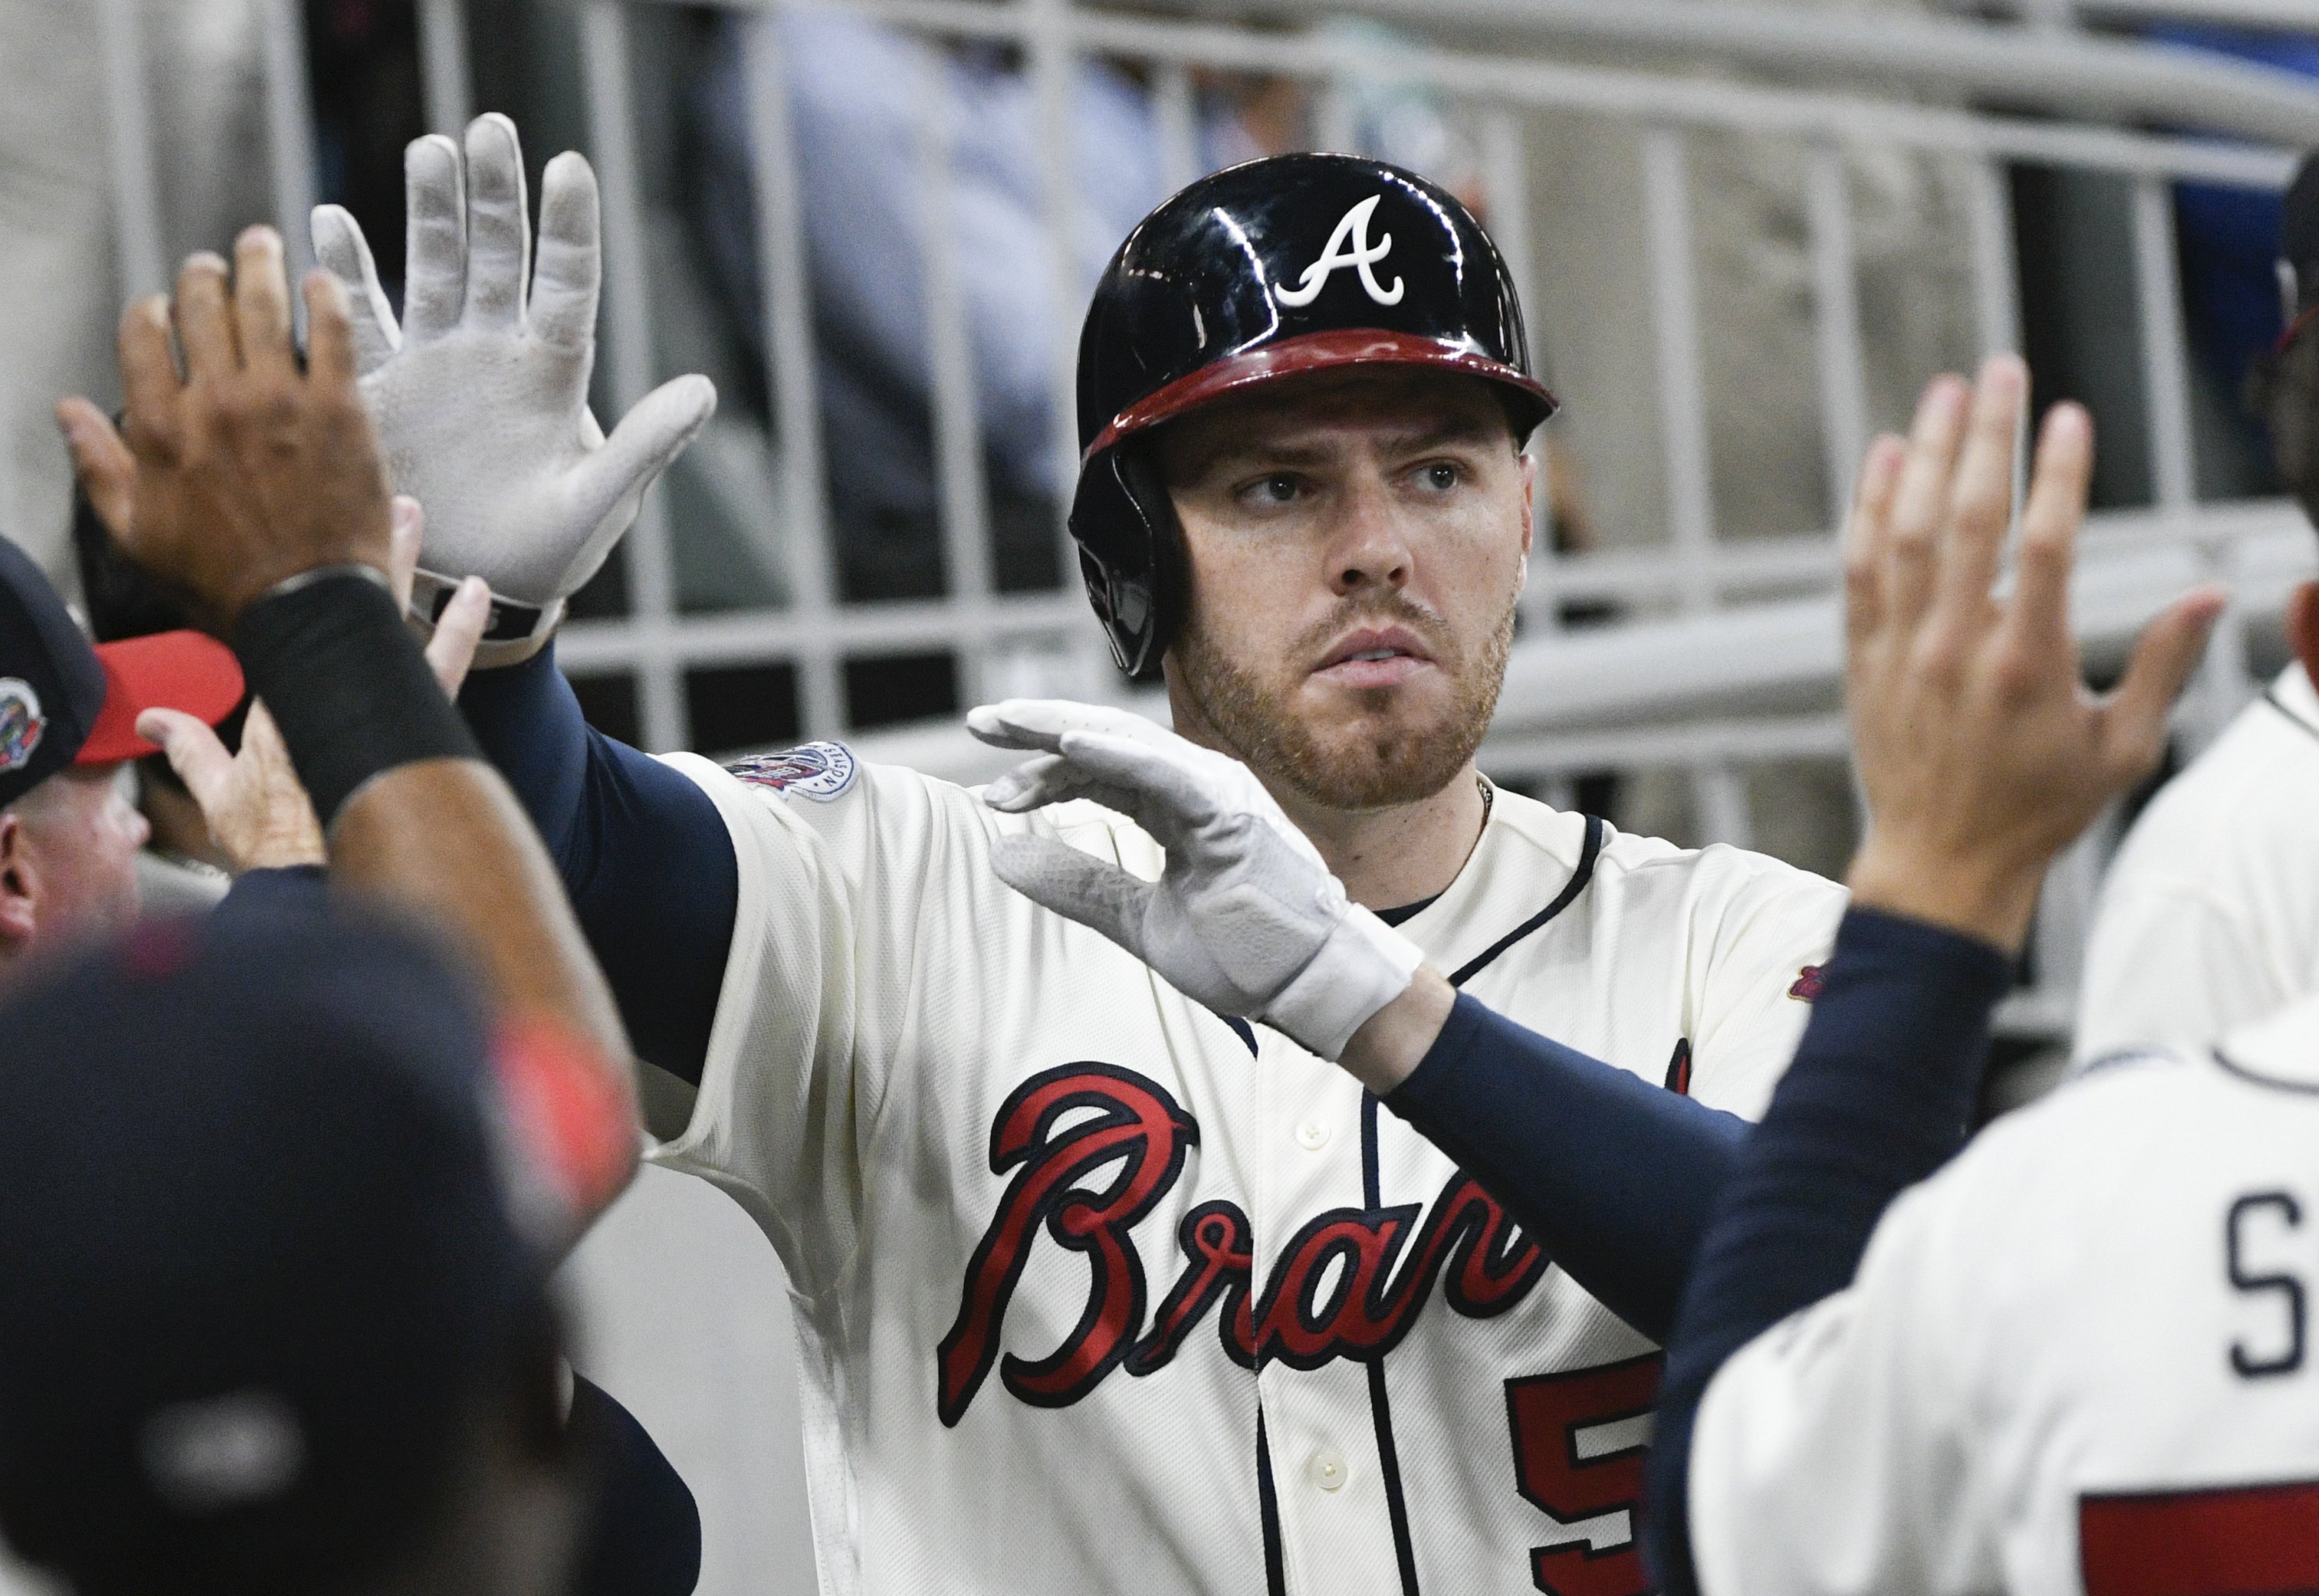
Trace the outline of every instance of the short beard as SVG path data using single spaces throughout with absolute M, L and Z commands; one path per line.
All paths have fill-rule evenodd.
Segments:
M 1259 776 L 1278 782 L 1320 807 L 1349 812 L 1378 810 L 1415 803 L 1440 792 L 1471 760 L 1485 736 L 1502 685 L 1516 620 L 1512 603 L 1474 658 L 1450 656 L 1445 627 L 1438 616 L 1402 597 L 1349 601 L 1286 654 L 1289 659 L 1307 658 L 1331 638 L 1359 622 L 1407 626 L 1427 639 L 1453 683 L 1453 699 L 1445 721 L 1418 732 L 1389 730 L 1330 745 L 1284 707 L 1289 693 L 1269 690 L 1257 673 L 1225 657 L 1194 624 L 1187 624 L 1171 652 L 1184 693 L 1220 738 Z M 1361 691 L 1361 708 L 1382 716 L 1390 703 L 1391 688 Z

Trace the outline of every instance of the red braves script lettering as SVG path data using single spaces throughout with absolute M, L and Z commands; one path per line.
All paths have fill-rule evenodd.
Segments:
M 1227 1200 L 1202 1204 L 1185 1215 L 1177 1235 L 1185 1263 L 1145 1333 L 1145 1288 L 1140 1259 L 1127 1234 L 1177 1180 L 1198 1126 L 1156 1082 L 1110 1066 L 1080 1062 L 1032 1078 L 1001 1106 L 991 1143 L 994 1172 L 1017 1171 L 969 1266 L 958 1319 L 939 1349 L 938 1412 L 946 1426 L 958 1423 L 996 1360 L 1005 1388 L 1027 1403 L 1053 1407 L 1078 1401 L 1123 1362 L 1130 1375 L 1149 1375 L 1169 1363 L 1212 1310 L 1225 1353 L 1246 1368 L 1276 1358 L 1307 1370 L 1338 1358 L 1381 1358 L 1408 1333 L 1439 1276 L 1452 1307 L 1467 1318 L 1490 1318 L 1517 1304 L 1548 1263 L 1479 1185 L 1461 1172 L 1453 1176 L 1421 1224 L 1419 1204 L 1326 1211 L 1291 1236 L 1260 1296 L 1256 1293 L 1251 1228 L 1243 1212 Z M 1040 1224 L 1060 1244 L 1089 1258 L 1089 1298 L 1074 1333 L 1052 1354 L 1035 1362 L 997 1355 L 1004 1317 Z M 1059 1134 L 1051 1127 L 1068 1111 L 1096 1108 Z M 1099 1172 L 1108 1177 L 1100 1188 L 1082 1189 Z

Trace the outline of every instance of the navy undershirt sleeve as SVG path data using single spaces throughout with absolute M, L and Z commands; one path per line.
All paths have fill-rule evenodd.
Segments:
M 1486 1186 L 1555 1262 L 1636 1330 L 1657 1340 L 1669 1330 L 1697 1243 L 1747 1128 L 1746 1122 L 1565 1047 L 1503 1017 L 1461 993 L 1444 1028 L 1416 1070 L 1383 1101 Z
M 1990 1012 L 2011 984 L 2011 962 L 1990 944 L 1915 921 L 1855 907 L 1845 918 L 1805 1034 L 1764 1117 L 1741 1151 L 1710 1220 L 1671 1339 L 1648 1472 L 1650 1510 L 1646 1521 L 1652 1562 L 1665 1596 L 1697 1596 L 1687 1522 L 1687 1456 L 1700 1400 L 1723 1361 L 1767 1328 L 1850 1284 L 1876 1223 L 1895 1195 L 1934 1172 L 1964 1143 L 1986 1058 Z
M 592 950 L 607 977 L 638 1056 L 697 1085 L 701 1074 L 737 911 L 738 875 L 729 834 L 711 799 L 685 775 L 586 726 L 573 690 L 555 665 L 553 645 L 520 665 L 472 673 L 459 703 L 484 751 L 510 782 L 546 841 Z

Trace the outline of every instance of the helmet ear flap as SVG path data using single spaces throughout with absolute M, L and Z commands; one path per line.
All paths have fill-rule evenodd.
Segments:
M 1147 450 L 1123 444 L 1107 450 L 1084 470 L 1070 515 L 1070 530 L 1079 545 L 1080 564 L 1090 602 L 1105 628 L 1114 661 L 1123 673 L 1138 682 L 1159 680 L 1162 657 L 1183 618 L 1187 583 L 1181 530 L 1169 498 Z

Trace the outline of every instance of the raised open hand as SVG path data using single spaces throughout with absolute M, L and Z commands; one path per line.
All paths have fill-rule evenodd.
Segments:
M 2010 949 L 2025 938 L 2044 868 L 2110 800 L 2149 772 L 2161 753 L 2170 707 L 2197 662 L 2224 596 L 2211 588 L 2187 594 L 2147 628 L 2116 690 L 2098 698 L 2083 686 L 2068 617 L 2069 583 L 2092 464 L 2092 422 L 2076 403 L 2056 404 L 2043 425 L 2022 519 L 2014 591 L 1995 593 L 2010 517 L 2015 437 L 2027 395 L 2026 368 L 2009 355 L 1987 361 L 1975 385 L 1945 376 L 1927 386 L 1908 439 L 1879 437 L 1863 464 L 1846 540 L 1847 693 L 1857 757 L 1872 818 L 1850 875 L 1859 902 L 1960 929 Z
M 312 274 L 303 285 L 310 328 L 306 370 L 298 369 L 281 239 L 271 228 L 252 227 L 237 240 L 234 267 L 206 252 L 188 259 L 173 301 L 157 296 L 131 303 L 120 323 L 119 356 L 127 410 L 122 432 L 86 399 L 67 399 L 57 412 L 92 502 L 126 516 L 122 545 L 141 566 L 183 591 L 201 624 L 224 636 L 248 602 L 287 578 L 323 565 L 361 564 L 383 573 L 390 555 L 389 500 L 374 432 L 356 391 L 353 332 L 343 292 L 328 275 Z M 172 321 L 185 358 L 182 372 L 171 347 Z
M 715 388 L 701 375 L 678 377 L 645 397 L 606 438 L 588 407 L 600 271 L 599 196 L 592 169 L 577 153 L 562 153 L 545 168 L 536 271 L 521 153 L 513 122 L 494 113 L 470 124 L 463 148 L 439 134 L 415 140 L 406 150 L 408 232 L 404 317 L 398 327 L 359 226 L 343 208 L 320 206 L 311 218 L 316 255 L 351 295 L 363 396 L 377 422 L 393 487 L 427 505 L 428 527 L 412 609 L 430 622 L 463 576 L 482 576 L 495 600 L 478 663 L 509 663 L 537 650 L 561 619 L 566 599 L 597 572 L 636 515 L 643 494 L 715 410 Z

